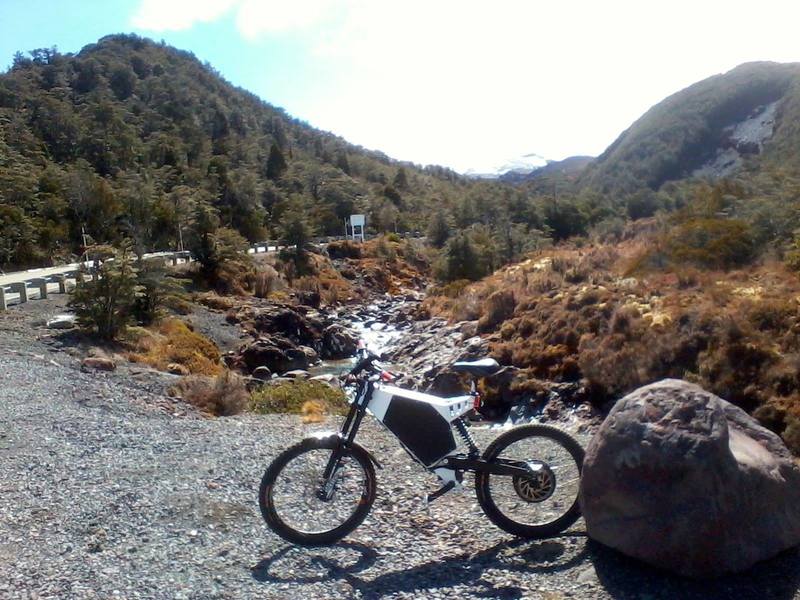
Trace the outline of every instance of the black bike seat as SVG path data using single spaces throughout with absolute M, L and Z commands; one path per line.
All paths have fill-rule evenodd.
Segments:
M 460 361 L 453 363 L 451 367 L 453 371 L 469 373 L 474 376 L 481 377 L 489 376 L 497 372 L 501 368 L 497 361 L 491 358 L 484 358 L 479 360 L 469 361 Z

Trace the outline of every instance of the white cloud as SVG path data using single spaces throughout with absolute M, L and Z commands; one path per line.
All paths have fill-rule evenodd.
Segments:
M 142 0 L 136 12 L 131 19 L 131 24 L 138 28 L 151 31 L 176 31 L 188 29 L 199 22 L 209 22 L 217 20 L 230 10 L 237 0 Z
M 377 148 L 401 159 L 445 164 L 461 170 L 494 164 L 517 154 L 534 152 L 556 159 L 579 153 L 599 154 L 616 136 L 652 105 L 686 85 L 750 60 L 799 61 L 795 30 L 800 8 L 795 2 L 764 0 L 757 6 L 747 0 L 673 0 L 659 4 L 637 0 L 565 0 L 557 3 L 528 0 L 283 0 L 244 0 L 176 2 L 144 0 L 133 22 L 139 27 L 159 30 L 184 28 L 234 12 L 237 29 L 245 39 L 291 40 L 292 52 L 302 52 L 296 80 L 288 89 L 270 89 L 264 99 L 280 102 L 291 113 L 367 147 Z M 309 74 L 322 72 L 327 76 L 317 79 Z M 241 82 L 259 92 L 258 84 Z
M 236 20 L 237 27 L 246 38 L 253 39 L 264 34 L 291 32 L 304 29 L 317 24 L 335 11 L 337 3 L 330 0 L 294 0 L 290 1 L 282 0 L 242 0 L 239 4 Z
M 342 2 L 334 0 L 294 0 L 288 2 L 284 0 L 142 0 L 131 20 L 132 26 L 151 31 L 175 31 L 188 29 L 198 23 L 215 21 L 235 8 L 236 18 L 236 25 L 240 33 L 250 40 L 261 35 L 296 31 L 316 24 L 342 6 Z

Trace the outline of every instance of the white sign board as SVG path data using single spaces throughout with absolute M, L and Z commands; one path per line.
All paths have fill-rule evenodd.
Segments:
M 365 215 L 361 214 L 356 215 L 351 215 L 346 224 L 346 235 L 349 239 L 361 241 L 363 242 L 365 238 Z

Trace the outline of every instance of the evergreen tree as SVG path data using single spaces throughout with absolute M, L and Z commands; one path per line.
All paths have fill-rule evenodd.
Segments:
M 409 186 L 407 174 L 404 168 L 400 167 L 393 181 L 393 186 L 400 190 L 408 190 Z
M 336 166 L 342 171 L 348 175 L 352 174 L 351 173 L 351 169 L 347 154 L 347 153 L 343 151 L 339 151 L 336 162 Z
M 461 279 L 478 280 L 482 275 L 479 258 L 477 253 L 468 235 L 460 231 L 448 241 L 444 256 L 444 267 L 443 271 L 440 275 L 443 279 L 451 281 Z
M 445 213 L 441 210 L 438 210 L 433 216 L 428 228 L 427 233 L 428 242 L 433 246 L 437 248 L 442 248 L 446 243 L 450 236 L 450 230 Z
M 282 227 L 283 231 L 280 243 L 288 248 L 283 251 L 283 255 L 291 259 L 297 268 L 298 273 L 302 274 L 308 268 L 308 261 L 307 250 L 312 238 L 313 231 L 303 213 L 299 209 L 294 209 L 287 213 L 282 220 Z
M 271 180 L 277 180 L 281 178 L 288 166 L 282 152 L 276 144 L 272 144 L 267 162 L 266 171 L 266 177 Z

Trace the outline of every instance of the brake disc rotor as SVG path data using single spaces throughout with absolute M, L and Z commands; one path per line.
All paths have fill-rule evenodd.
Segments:
M 514 489 L 518 496 L 523 500 L 527 502 L 536 503 L 543 502 L 552 496 L 556 488 L 556 475 L 546 463 L 535 461 L 528 464 L 533 472 L 529 477 L 516 476 L 512 477 Z

